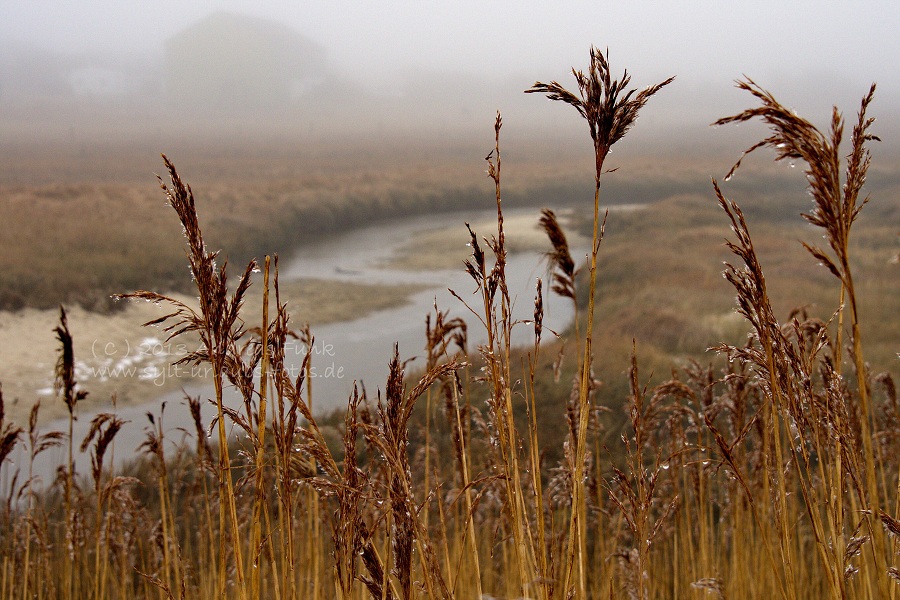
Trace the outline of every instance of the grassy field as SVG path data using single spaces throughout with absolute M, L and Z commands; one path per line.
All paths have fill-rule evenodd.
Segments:
M 0 218 L 6 225 L 0 233 L 0 311 L 77 304 L 93 311 L 116 310 L 109 295 L 140 287 L 180 292 L 190 291 L 178 227 L 169 222 L 153 173 L 161 171 L 158 150 L 139 145 L 98 141 L 93 147 L 75 147 L 63 139 L 29 146 L 0 139 L 0 147 L 8 158 L 0 167 Z M 165 147 L 196 187 L 210 246 L 222 248 L 235 265 L 268 254 L 281 253 L 339 230 L 396 216 L 460 209 L 483 209 L 486 189 L 480 145 L 393 142 L 380 145 L 302 147 L 298 144 L 172 143 Z M 510 159 L 505 200 L 508 206 L 570 205 L 590 194 L 589 162 L 577 146 L 536 145 L 532 143 Z M 623 156 L 623 176 L 608 178 L 609 202 L 653 202 L 681 193 L 708 193 L 708 176 L 722 167 L 708 158 L 694 159 Z M 775 188 L 783 179 L 762 177 L 757 183 Z
M 109 450 L 122 424 L 114 414 L 99 414 L 80 451 L 91 455 L 91 474 L 74 474 L 70 461 L 80 442 L 64 432 L 38 432 L 33 421 L 12 423 L 0 411 L 0 463 L 8 484 L 0 538 L 0 597 L 86 598 L 580 598 L 895 598 L 900 580 L 900 410 L 891 371 L 896 369 L 898 174 L 892 167 L 868 173 L 873 202 L 855 215 L 868 165 L 868 122 L 861 114 L 845 150 L 748 83 L 760 108 L 730 120 L 762 119 L 772 130 L 766 149 L 798 162 L 801 170 L 745 167 L 721 188 L 659 167 L 650 175 L 605 171 L 603 161 L 659 86 L 630 96 L 609 82 L 604 55 L 592 50 L 590 72 L 577 78 L 580 97 L 553 83 L 532 89 L 575 106 L 592 126 L 595 180 L 546 178 L 543 170 L 505 190 L 518 171 L 501 169 L 500 117 L 488 163 L 489 187 L 469 187 L 448 168 L 405 191 L 409 170 L 392 183 L 360 176 L 267 185 L 223 182 L 195 186 L 209 201 L 195 203 L 174 165 L 166 165 L 169 207 L 140 223 L 105 222 L 104 228 L 170 230 L 176 212 L 186 235 L 160 240 L 184 263 L 184 240 L 199 304 L 177 294 L 142 293 L 138 297 L 173 307 L 169 322 L 201 340 L 190 360 L 212 366 L 217 419 L 172 432 L 153 410 L 142 460 L 125 470 L 110 468 Z M 237 264 L 265 244 L 287 243 L 301 225 L 321 231 L 395 212 L 469 203 L 498 208 L 496 224 L 472 237 L 466 268 L 477 290 L 467 326 L 439 312 L 428 316 L 423 370 L 413 375 L 396 355 L 384 386 L 351 396 L 346 412 L 319 419 L 303 382 L 281 368 L 291 329 L 267 269 L 247 293 L 251 272 L 229 267 L 227 280 L 210 249 L 225 246 Z M 533 322 L 512 323 L 505 277 L 507 246 L 503 207 L 556 194 L 586 200 L 562 223 L 545 220 L 555 288 L 575 303 L 579 317 L 559 341 L 542 328 L 542 295 L 536 296 Z M 64 313 L 57 326 L 56 396 L 72 420 L 83 406 L 72 330 Z M 53 446 L 68 446 L 69 458 L 48 490 L 39 493 L 26 465 L 3 462 L 19 443 L 30 460 Z M 185 293 L 185 285 L 149 268 L 132 287 Z M 95 189 L 75 186 L 54 199 L 49 187 L 40 202 L 65 206 L 71 193 L 90 205 Z M 18 223 L 27 228 L 27 203 L 35 189 L 11 186 Z M 572 260 L 562 233 L 590 240 L 589 260 Z M 531 328 L 535 345 L 517 350 L 509 342 L 512 327 Z M 104 236 L 66 233 L 66 209 L 56 216 L 72 248 Z M 222 405 L 222 389 L 233 385 L 245 401 L 236 411 Z M 447 246 L 444 234 L 409 241 L 438 253 Z M 89 255 L 111 265 L 119 252 L 98 244 Z M 646 205 L 638 210 L 599 212 L 602 202 Z M 483 326 L 487 343 L 469 348 L 468 331 Z M 802 171 L 813 181 L 847 182 L 845 186 L 813 185 L 808 196 Z M 122 283 L 113 268 L 93 288 Z M 811 257 L 800 242 L 831 248 Z M 23 286 L 19 306 L 35 304 Z M 817 227 L 798 216 L 812 210 Z M 185 440 L 166 456 L 172 437 Z
M 34 391 L 52 389 L 53 326 L 59 304 L 75 305 L 71 320 L 79 355 L 88 369 L 101 367 L 105 357 L 96 357 L 96 342 L 138 345 L 149 336 L 138 325 L 156 316 L 152 310 L 113 302 L 110 295 L 143 287 L 189 294 L 190 280 L 179 244 L 181 236 L 155 186 L 96 184 L 7 187 L 4 222 L 17 224 L 0 232 L 5 248 L 0 295 L 8 300 L 0 315 L 0 372 L 12 416 L 21 421 L 27 414 Z M 605 300 L 599 304 L 601 336 L 617 349 L 599 363 L 604 380 L 620 380 L 627 367 L 627 349 L 633 336 L 642 346 L 642 358 L 658 373 L 691 357 L 703 359 L 712 340 L 737 340 L 744 332 L 718 268 L 728 254 L 722 242 L 729 232 L 709 194 L 691 187 L 702 187 L 702 178 L 692 174 L 679 183 L 675 173 L 657 168 L 654 179 L 628 180 L 625 171 L 604 191 L 612 203 L 650 205 L 644 211 L 611 213 L 599 277 Z M 295 243 L 315 243 L 315 237 L 365 221 L 371 212 L 382 218 L 422 209 L 413 193 L 390 191 L 406 179 L 397 175 L 381 188 L 349 178 L 343 185 L 311 179 L 273 185 L 265 180 L 201 188 L 198 202 L 210 212 L 211 247 L 223 247 L 234 265 L 275 250 L 288 253 Z M 785 169 L 765 169 L 734 180 L 734 186 L 747 208 L 781 316 L 806 303 L 819 316 L 836 302 L 826 272 L 807 260 L 797 240 L 815 238 L 797 215 L 806 208 L 803 189 Z M 897 221 L 897 204 L 882 200 L 898 192 L 888 172 L 875 176 L 875 201 L 857 223 L 855 266 L 863 272 L 861 296 L 868 323 L 885 323 L 898 307 L 894 301 L 896 238 L 890 223 Z M 401 303 L 411 289 L 373 286 L 364 295 L 360 287 L 318 282 L 283 290 L 296 316 L 315 325 Z M 462 264 L 467 231 L 436 230 L 407 241 L 390 266 L 452 268 Z M 126 404 L 151 400 L 141 380 L 93 379 L 91 403 L 102 403 L 115 391 Z M 866 332 L 874 371 L 886 370 L 894 360 L 896 332 L 892 327 L 873 327 Z M 546 198 L 569 200 L 578 190 L 538 179 L 536 190 L 523 186 L 509 203 L 522 205 Z M 535 223 L 507 223 L 521 234 L 511 239 L 509 249 L 549 251 L 550 245 Z M 571 244 L 585 246 L 590 232 L 584 212 L 572 208 L 568 216 Z M 471 190 L 447 189 L 448 201 L 434 202 L 441 209 L 457 202 L 484 205 L 474 184 Z M 417 184 L 435 198 L 452 179 Z M 330 202 L 348 216 L 319 218 Z M 64 406 L 44 407 L 44 418 L 63 416 Z M 296 222 L 279 222 L 278 211 L 295 214 Z M 403 197 L 395 207 L 385 207 L 386 197 Z M 623 397 L 621 385 L 610 391 L 610 400 Z M 277 234 L 278 227 L 289 233 L 294 225 L 302 235 Z M 472 223 L 476 231 L 488 230 L 490 223 Z M 272 234 L 267 228 L 272 221 L 281 223 Z M 41 235 L 53 231 L 52 245 Z M 37 212 L 47 216 L 39 221 L 30 217 Z

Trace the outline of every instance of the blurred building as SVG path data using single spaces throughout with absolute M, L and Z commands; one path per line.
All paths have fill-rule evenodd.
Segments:
M 206 112 L 211 110 L 240 113 L 276 109 L 290 104 L 291 100 L 316 88 L 324 80 L 326 69 L 326 54 L 324 49 L 290 28 L 279 23 L 259 18 L 225 12 L 216 12 L 168 39 L 165 49 L 164 82 L 167 99 L 182 110 Z

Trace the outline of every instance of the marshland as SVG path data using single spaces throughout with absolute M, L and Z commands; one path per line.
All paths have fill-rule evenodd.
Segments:
M 485 28 L 524 53 L 483 60 L 481 76 L 414 72 L 416 81 L 365 88 L 366 69 L 340 71 L 320 47 L 276 19 L 215 12 L 169 36 L 162 61 L 71 71 L 69 100 L 10 82 L 9 73 L 40 62 L 5 48 L 0 94 L 13 99 L 2 119 L 0 185 L 0 598 L 544 598 L 900 598 L 900 406 L 896 396 L 900 191 L 896 82 L 871 51 L 872 68 L 834 88 L 812 77 L 755 79 L 740 74 L 762 64 L 745 55 L 721 56 L 711 72 L 749 61 L 710 88 L 675 55 L 649 63 L 622 38 L 588 39 L 570 61 L 548 63 L 510 37 L 513 27 Z M 236 90 L 228 69 L 203 62 L 209 80 L 198 81 L 187 58 L 200 42 L 254 77 Z M 741 13 L 759 35 L 779 28 Z M 295 69 L 290 85 L 271 74 L 283 68 Z M 711 88 L 728 101 L 696 93 Z

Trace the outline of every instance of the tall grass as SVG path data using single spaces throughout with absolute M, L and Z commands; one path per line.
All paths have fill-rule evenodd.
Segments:
M 194 424 L 175 445 L 163 423 L 164 408 L 150 414 L 142 462 L 118 471 L 109 455 L 123 423 L 114 413 L 97 415 L 80 448 L 91 455 L 90 480 L 76 477 L 71 424 L 86 393 L 75 380 L 73 346 L 64 310 L 59 325 L 58 393 L 70 412 L 70 432 L 37 432 L 37 404 L 26 431 L 5 421 L 0 395 L 0 468 L 11 471 L 0 539 L 0 598 L 391 598 L 757 598 L 894 598 L 898 595 L 900 412 L 891 375 L 867 373 L 849 237 L 869 163 L 872 89 L 862 101 L 844 174 L 840 170 L 841 117 L 836 112 L 826 136 L 749 80 L 739 84 L 761 104 L 719 123 L 763 119 L 773 134 L 752 148 L 775 148 L 777 159 L 804 160 L 814 206 L 806 220 L 824 229 L 830 250 L 806 247 L 838 280 L 834 311 L 817 317 L 800 308 L 779 321 L 746 216 L 714 181 L 712 189 L 733 231 L 724 277 L 737 293 L 737 309 L 749 330 L 746 345 L 718 344 L 721 361 L 683 366 L 655 387 L 642 378 L 637 343 L 631 345 L 628 374 L 619 403 L 602 404 L 594 361 L 599 334 L 598 256 L 607 221 L 600 215 L 600 192 L 606 155 L 634 123 L 639 111 L 670 79 L 639 92 L 627 89 L 631 79 L 612 80 L 606 56 L 592 48 L 589 73 L 575 72 L 578 95 L 557 84 L 536 84 L 529 90 L 572 105 L 587 120 L 596 155 L 591 251 L 584 267 L 576 264 L 557 218 L 546 210 L 539 221 L 551 245 L 549 291 L 538 279 L 532 320 L 516 321 L 507 280 L 499 113 L 487 162 L 498 220 L 486 237 L 469 227 L 471 255 L 465 264 L 475 292 L 453 292 L 471 314 L 468 324 L 436 306 L 425 322 L 425 365 L 413 376 L 395 348 L 388 379 L 374 395 L 357 385 L 340 419 L 318 417 L 313 411 L 312 351 L 295 366 L 285 356 L 293 339 L 310 349 L 316 343 L 310 328 L 295 326 L 281 297 L 277 257 L 263 260 L 262 307 L 243 306 L 257 267 L 253 260 L 230 285 L 225 262 L 206 247 L 192 190 L 164 156 L 169 181 L 159 183 L 183 226 L 199 310 L 156 292 L 139 291 L 124 296 L 159 303 L 169 311 L 147 325 L 162 325 L 171 337 L 193 331 L 203 344 L 183 362 L 209 364 L 214 374 L 213 423 L 202 422 L 199 398 L 187 398 Z M 568 336 L 577 347 L 574 367 L 564 367 L 564 344 L 547 344 L 543 318 L 545 292 L 571 299 L 577 317 Z M 6 464 L 23 437 L 29 465 L 51 446 L 69 445 L 59 478 L 38 494 L 32 472 Z M 512 330 L 531 326 L 533 345 L 513 349 Z M 485 342 L 469 352 L 471 324 L 484 329 Z M 562 438 L 549 440 L 550 419 L 564 421 Z M 234 404 L 226 400 L 227 385 L 238 392 Z M 845 353 L 854 372 L 845 375 Z M 206 439 L 216 430 L 215 450 Z
M 606 216 L 600 224 L 600 191 L 605 159 L 614 144 L 622 139 L 635 122 L 639 112 L 654 94 L 673 81 L 674 77 L 636 93 L 627 89 L 631 79 L 626 71 L 620 80 L 612 80 L 607 58 L 597 48 L 592 48 L 590 69 L 587 75 L 580 71 L 573 70 L 580 94 L 576 95 L 554 82 L 547 84 L 538 82 L 526 92 L 545 93 L 549 99 L 564 102 L 573 106 L 588 123 L 595 154 L 595 187 L 593 213 L 592 246 L 590 260 L 587 319 L 578 398 L 578 426 L 573 470 L 573 506 L 569 537 L 569 548 L 565 559 L 568 567 L 563 586 L 568 595 L 573 574 L 569 571 L 577 565 L 577 588 L 579 597 L 586 596 L 586 524 L 587 514 L 584 483 L 584 467 L 587 450 L 587 430 L 591 404 L 590 391 L 592 376 L 594 316 L 597 281 L 597 258 L 606 222 Z

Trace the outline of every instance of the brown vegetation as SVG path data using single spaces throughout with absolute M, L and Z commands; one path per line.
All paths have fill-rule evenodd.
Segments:
M 226 266 L 204 241 L 192 192 L 166 159 L 170 181 L 162 185 L 186 232 L 191 269 L 200 297 L 199 309 L 151 291 L 129 295 L 161 303 L 172 312 L 156 320 L 174 336 L 193 331 L 203 344 L 183 361 L 211 364 L 216 375 L 217 449 L 213 450 L 195 409 L 195 448 L 164 460 L 162 414 L 151 415 L 146 446 L 155 484 L 146 486 L 113 471 L 103 459 L 119 426 L 115 416 L 100 416 L 83 446 L 92 450 L 92 486 L 79 483 L 71 469 L 72 435 L 39 436 L 30 425 L 25 446 L 31 457 L 60 442 L 69 443 L 69 461 L 56 486 L 38 498 L 29 479 L 11 481 L 0 543 L 0 596 L 83 598 L 475 598 L 492 596 L 542 598 L 895 598 L 900 580 L 898 493 L 900 410 L 891 374 L 873 374 L 863 354 L 863 335 L 897 336 L 889 307 L 867 331 L 861 294 L 872 253 L 851 241 L 869 161 L 871 91 L 862 101 L 845 169 L 839 156 L 842 122 L 837 111 L 827 135 L 793 114 L 751 81 L 741 83 L 762 105 L 720 122 L 762 119 L 773 131 L 758 147 L 772 146 L 778 159 L 801 160 L 814 201 L 807 221 L 825 231 L 828 250 L 806 244 L 826 279 L 799 268 L 774 285 L 763 268 L 784 249 L 773 235 L 759 248 L 748 216 L 713 182 L 712 191 L 733 230 L 724 250 L 708 246 L 717 220 L 684 196 L 649 210 L 620 215 L 623 232 L 650 232 L 655 212 L 673 229 L 685 213 L 702 219 L 675 239 L 687 248 L 710 251 L 698 257 L 663 248 L 649 250 L 645 286 L 625 277 L 636 244 L 654 242 L 634 235 L 604 238 L 598 200 L 604 157 L 659 85 L 634 95 L 610 77 L 605 55 L 592 50 L 589 76 L 576 72 L 580 99 L 557 84 L 533 88 L 574 105 L 590 124 L 596 167 L 591 259 L 577 274 L 564 231 L 550 212 L 541 221 L 551 240 L 553 289 L 576 303 L 574 366 L 558 366 L 558 347 L 543 345 L 543 287 L 538 283 L 533 321 L 513 323 L 505 277 L 506 246 L 501 183 L 500 115 L 487 167 L 495 192 L 497 223 L 488 236 L 469 228 L 472 255 L 464 265 L 478 291 L 466 301 L 472 316 L 468 325 L 437 311 L 426 320 L 426 371 L 410 380 L 396 351 L 383 392 L 354 391 L 338 430 L 315 418 L 304 374 L 292 379 L 283 367 L 285 343 L 292 337 L 312 346 L 310 328 L 295 328 L 282 301 L 276 261 L 264 260 L 262 307 L 246 305 L 253 261 L 229 288 Z M 660 340 L 673 353 L 715 342 L 723 360 L 708 366 L 691 361 L 651 388 L 639 357 L 646 339 L 693 327 L 695 337 Z M 72 415 L 83 396 L 74 377 L 72 343 L 63 311 L 59 328 L 58 389 Z M 721 278 L 693 277 L 721 253 L 742 326 L 712 310 Z M 775 294 L 819 289 L 833 278 L 831 290 L 783 319 Z M 0 465 L 23 433 L 0 415 Z M 517 353 L 510 345 L 511 330 L 531 326 L 535 345 Z M 658 283 L 693 288 L 688 298 L 652 297 Z M 627 377 L 602 371 L 616 353 L 625 356 Z M 485 328 L 487 343 L 470 350 L 467 333 L 473 325 Z M 241 393 L 240 406 L 225 406 L 221 389 L 229 383 Z M 634 287 L 623 299 L 608 293 L 621 280 Z M 769 222 L 762 227 L 778 233 L 783 224 Z

